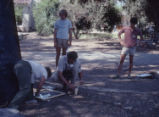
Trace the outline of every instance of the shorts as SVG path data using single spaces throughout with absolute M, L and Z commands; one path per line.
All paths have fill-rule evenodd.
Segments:
M 68 46 L 68 40 L 66 39 L 57 39 L 57 46 L 60 48 L 66 48 L 67 50 Z
M 30 87 L 31 83 L 31 80 L 32 70 L 31 66 L 27 61 L 21 60 L 17 62 L 14 67 L 14 72 L 17 78 L 19 86 L 20 89 L 24 89 L 28 87 Z
M 126 54 L 133 55 L 134 55 L 136 51 L 136 47 L 126 48 L 128 47 L 123 47 L 121 53 L 123 55 L 128 55 Z

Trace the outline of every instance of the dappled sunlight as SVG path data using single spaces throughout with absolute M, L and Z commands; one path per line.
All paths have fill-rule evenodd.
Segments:
M 91 84 L 87 83 L 89 84 L 85 84 L 82 86 L 88 86 L 86 87 L 93 86 L 105 86 L 105 83 L 103 82 L 96 82 L 94 83 L 89 83 Z

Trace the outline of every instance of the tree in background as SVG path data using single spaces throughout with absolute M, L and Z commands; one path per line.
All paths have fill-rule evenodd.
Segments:
M 33 10 L 33 14 L 35 22 L 35 26 L 37 31 L 40 35 L 48 35 L 52 34 L 53 30 L 53 25 L 56 20 L 58 17 L 58 12 L 57 14 L 59 4 L 59 0 L 41 0 L 40 2 L 36 4 Z
M 140 28 L 144 29 L 144 27 L 145 29 L 148 22 L 148 20 L 145 14 L 146 1 L 144 0 L 118 0 L 124 3 L 123 7 L 123 11 L 126 12 L 126 16 L 130 19 L 132 17 L 137 17 L 139 21 L 139 24 Z
M 1 0 L 0 5 L 0 105 L 1 105 L 5 104 L 12 99 L 18 89 L 17 84 L 17 82 L 13 72 L 13 67 L 16 62 L 21 59 L 19 43 L 18 38 L 16 26 L 15 16 L 14 11 L 13 0 Z
M 146 0 L 145 11 L 147 17 L 149 21 L 154 23 L 155 24 L 155 28 L 159 33 L 159 1 L 157 0 Z
M 124 3 L 123 7 L 123 10 L 127 11 L 126 12 L 127 16 L 129 16 L 129 18 L 134 16 L 138 18 L 139 22 L 139 26 L 142 30 L 143 34 L 144 34 L 145 38 L 153 38 L 153 41 L 154 39 L 156 44 L 157 40 L 159 40 L 158 36 L 159 28 L 159 8 L 158 10 L 159 6 L 159 1 L 157 0 L 118 0 Z M 153 37 L 150 37 L 153 35 L 149 34 L 149 31 L 148 31 L 150 27 L 154 28 Z
M 22 24 L 22 20 L 23 12 L 23 6 L 21 5 L 22 6 L 18 5 L 15 4 L 14 6 L 15 10 L 15 15 L 17 24 L 20 25 Z
M 119 24 L 121 20 L 121 16 L 118 10 L 115 6 L 114 0 L 77 0 L 75 1 L 69 0 L 65 1 L 62 1 L 59 8 L 63 8 L 68 10 L 69 16 L 74 26 L 75 37 L 78 39 L 80 35 L 80 32 L 83 31 L 86 33 L 90 30 L 92 29 L 96 29 L 104 31 L 109 31 L 111 32 L 116 24 Z

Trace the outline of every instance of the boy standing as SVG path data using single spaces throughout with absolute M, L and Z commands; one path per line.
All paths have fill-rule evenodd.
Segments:
M 130 22 L 130 26 L 128 27 L 123 27 L 119 33 L 118 35 L 120 42 L 120 43 L 123 47 L 121 53 L 120 63 L 118 67 L 118 70 L 117 77 L 120 77 L 120 73 L 125 59 L 127 54 L 129 54 L 129 60 L 130 64 L 129 67 L 128 78 L 132 77 L 131 76 L 131 72 L 133 67 L 133 60 L 136 49 L 137 43 L 137 38 L 138 34 L 140 37 L 140 41 L 143 40 L 142 34 L 140 30 L 136 27 L 135 26 L 137 23 L 137 18 L 133 17 L 135 18 L 131 18 Z M 124 33 L 124 39 L 121 39 L 121 34 Z
M 66 51 L 69 45 L 70 46 L 71 46 L 72 40 L 72 25 L 70 20 L 68 19 L 67 18 L 67 11 L 65 10 L 61 10 L 59 14 L 60 18 L 60 19 L 55 22 L 54 27 L 54 46 L 56 49 L 56 67 L 58 66 L 59 56 L 60 58 L 61 48 L 62 50 L 62 55 L 66 55 Z

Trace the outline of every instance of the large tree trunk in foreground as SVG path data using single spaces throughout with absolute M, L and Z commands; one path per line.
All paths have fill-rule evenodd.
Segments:
M 13 0 L 1 0 L 0 3 L 0 105 L 1 105 L 13 98 L 18 88 L 17 86 L 17 82 L 13 72 L 13 66 L 17 61 L 21 59 L 19 44 L 17 32 L 16 25 L 15 17 L 14 12 Z

